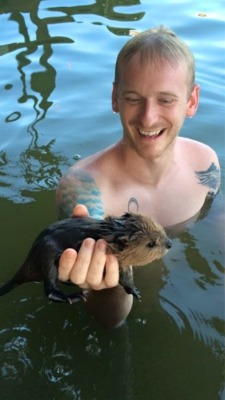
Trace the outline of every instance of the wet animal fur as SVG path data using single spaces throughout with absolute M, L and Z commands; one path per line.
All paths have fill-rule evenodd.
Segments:
M 47 297 L 53 301 L 73 303 L 85 297 L 82 291 L 71 294 L 63 293 L 58 287 L 58 267 L 59 259 L 63 251 L 67 248 L 73 248 L 78 251 L 84 239 L 90 237 L 96 240 L 102 238 L 107 241 L 107 253 L 111 253 L 117 256 L 119 262 L 120 272 L 120 276 L 119 283 L 123 286 L 127 293 L 131 294 L 140 300 L 140 293 L 134 285 L 133 278 L 132 266 L 141 266 L 150 263 L 154 260 L 163 257 L 171 246 L 171 240 L 167 237 L 163 228 L 149 218 L 139 214 L 127 213 L 118 218 L 109 216 L 102 220 L 97 220 L 89 217 L 83 218 L 75 217 L 59 221 L 50 225 L 40 233 L 34 242 L 24 262 L 12 279 L 0 288 L 0 297 L 19 285 L 27 282 L 38 281 L 44 281 L 44 291 Z

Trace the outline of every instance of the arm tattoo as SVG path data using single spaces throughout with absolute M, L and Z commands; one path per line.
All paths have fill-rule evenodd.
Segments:
M 200 184 L 209 188 L 209 192 L 208 194 L 212 196 L 216 194 L 220 186 L 220 169 L 213 163 L 212 162 L 210 166 L 207 170 L 203 171 L 196 171 L 195 173 L 199 181 L 199 185 Z
M 60 219 L 72 216 L 74 207 L 78 204 L 82 204 L 86 206 L 88 210 L 91 217 L 100 219 L 104 217 L 104 210 L 101 197 L 101 193 L 92 176 L 86 172 L 82 170 L 76 170 L 73 174 L 72 178 L 65 179 L 65 183 L 60 185 L 59 217 Z
M 133 212 L 138 212 L 139 208 L 139 205 L 137 199 L 133 197 L 131 197 L 128 202 L 128 212 L 130 212 L 135 211 Z
M 76 204 L 83 204 L 88 208 L 90 216 L 94 218 L 103 218 L 104 214 L 104 211 L 102 202 L 101 197 L 101 193 L 92 176 L 85 172 L 80 170 L 79 172 L 80 182 L 79 190 L 77 192 Z
M 75 199 L 75 195 L 72 189 L 72 184 L 69 179 L 65 178 L 62 178 L 60 182 L 57 191 L 57 198 L 58 218 L 60 219 L 64 219 L 70 217 L 72 217 L 73 213 L 73 209 L 76 203 Z

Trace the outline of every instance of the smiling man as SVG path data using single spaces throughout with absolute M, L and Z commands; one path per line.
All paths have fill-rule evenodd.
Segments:
M 71 167 L 59 183 L 57 197 L 60 219 L 73 215 L 90 215 L 99 219 L 109 214 L 118 216 L 127 211 L 137 211 L 149 216 L 165 227 L 180 224 L 198 215 L 207 198 L 216 195 L 220 184 L 220 171 L 217 155 L 210 147 L 197 141 L 178 136 L 186 117 L 191 118 L 197 112 L 199 97 L 199 87 L 195 82 L 195 60 L 188 46 L 170 30 L 164 27 L 159 27 L 141 33 L 132 38 L 122 49 L 117 58 L 112 95 L 112 105 L 113 111 L 120 114 L 121 122 L 123 128 L 122 139 L 114 145 L 77 163 Z M 82 287 L 90 289 L 87 303 L 87 307 L 99 322 L 108 326 L 116 326 L 126 317 L 132 307 L 132 298 L 124 292 L 118 284 L 119 277 L 117 260 L 114 256 L 105 254 L 105 243 L 102 239 L 95 243 L 91 238 L 85 240 L 78 254 L 73 249 L 68 249 L 62 254 L 59 269 L 59 279 L 64 281 L 69 279 Z M 84 204 L 87 208 L 79 206 L 74 206 Z

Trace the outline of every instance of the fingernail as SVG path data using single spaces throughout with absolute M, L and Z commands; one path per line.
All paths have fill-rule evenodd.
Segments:
M 89 249 L 93 248 L 95 244 L 95 240 L 91 238 L 86 238 L 88 239 L 85 239 L 83 243 L 85 247 Z
M 106 247 L 106 242 L 104 240 L 100 239 L 99 239 L 97 243 L 97 246 L 100 251 L 104 251 L 105 253 Z

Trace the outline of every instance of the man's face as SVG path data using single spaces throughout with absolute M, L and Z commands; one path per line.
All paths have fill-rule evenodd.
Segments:
M 186 115 L 192 116 L 196 111 L 198 103 L 198 95 L 199 89 L 197 85 L 189 96 L 188 91 L 187 68 L 183 61 L 174 66 L 167 62 L 160 61 L 157 63 L 150 63 L 141 64 L 137 55 L 120 68 L 120 80 L 118 84 L 114 86 L 112 99 L 113 103 L 113 110 L 120 113 L 124 134 L 124 142 L 129 145 L 143 158 L 152 158 L 158 157 L 169 148 L 178 134 L 184 122 Z

